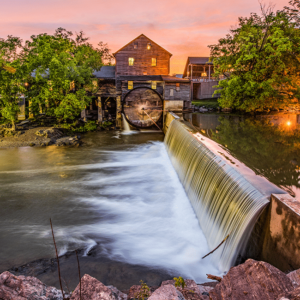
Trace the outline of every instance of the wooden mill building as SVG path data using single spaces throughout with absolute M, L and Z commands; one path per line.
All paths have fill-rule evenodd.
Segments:
M 116 62 L 115 66 L 103 66 L 99 72 L 95 72 L 94 75 L 97 79 L 98 83 L 98 91 L 95 96 L 97 97 L 88 109 L 82 112 L 82 116 L 88 118 L 97 115 L 99 122 L 116 118 L 118 127 L 121 127 L 122 114 L 126 117 L 127 121 L 132 125 L 140 128 L 153 126 L 155 122 L 162 124 L 163 114 L 163 110 L 180 111 L 190 107 L 191 103 L 191 82 L 190 78 L 184 79 L 170 76 L 170 61 L 172 54 L 143 34 L 142 34 L 114 53 Z

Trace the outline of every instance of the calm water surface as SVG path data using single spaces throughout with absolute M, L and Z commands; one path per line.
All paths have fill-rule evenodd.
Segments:
M 232 155 L 252 169 L 256 174 L 266 178 L 295 197 L 300 200 L 300 115 L 294 114 L 276 114 L 260 115 L 253 117 L 235 115 L 205 114 L 195 113 L 193 114 L 187 114 L 183 117 L 190 122 L 204 134 L 220 144 Z
M 206 273 L 218 273 L 209 258 L 201 260 L 202 256 L 209 252 L 207 244 L 192 208 L 169 160 L 163 142 L 163 135 L 155 133 L 141 133 L 130 135 L 122 135 L 118 132 L 89 133 L 85 138 L 85 146 L 78 148 L 61 148 L 57 147 L 4 149 L 0 149 L 0 272 L 14 266 L 18 266 L 37 259 L 55 256 L 49 222 L 51 216 L 60 254 L 79 248 L 83 250 L 83 257 L 93 249 L 97 249 L 97 257 L 104 258 L 115 262 L 161 270 L 168 274 L 192 278 L 199 282 L 205 281 Z M 128 279 L 129 286 L 138 282 Z M 126 270 L 118 270 L 126 277 Z M 93 263 L 93 269 L 98 267 Z

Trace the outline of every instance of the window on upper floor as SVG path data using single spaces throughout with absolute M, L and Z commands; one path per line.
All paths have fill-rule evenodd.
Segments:
M 180 90 L 180 83 L 176 83 L 176 91 L 179 92 Z
M 156 58 L 152 58 L 152 66 L 156 66 L 157 64 L 157 59 Z
M 134 64 L 134 58 L 130 57 L 129 56 L 128 61 L 129 66 L 133 66 Z
M 152 43 L 148 43 L 147 46 L 147 50 L 150 50 L 152 45 L 150 44 Z
M 137 49 L 138 47 L 138 43 L 136 41 L 134 44 L 134 49 Z

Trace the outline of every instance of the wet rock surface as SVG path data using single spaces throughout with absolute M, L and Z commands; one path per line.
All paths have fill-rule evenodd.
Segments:
M 34 300 L 63 300 L 63 297 L 60 291 L 53 287 L 45 286 L 41 281 L 34 277 L 16 276 L 7 271 L 0 274 L 0 299 L 7 300 L 5 299 L 23 300 L 27 299 Z

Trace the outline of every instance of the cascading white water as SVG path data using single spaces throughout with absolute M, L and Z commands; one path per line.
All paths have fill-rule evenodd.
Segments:
M 123 131 L 126 132 L 130 132 L 131 130 L 129 125 L 126 119 L 124 114 L 122 114 L 122 121 Z
M 229 234 L 229 238 L 225 242 L 213 255 L 218 264 L 221 271 L 227 271 L 236 262 L 237 256 L 241 253 L 243 246 L 245 246 L 253 227 L 259 216 L 262 210 L 269 202 L 266 196 L 249 182 L 238 170 L 229 164 L 223 157 L 216 154 L 207 147 L 201 140 L 197 139 L 191 130 L 178 120 L 173 120 L 167 132 L 165 139 L 165 143 L 169 156 L 191 202 L 199 221 L 201 227 L 206 237 L 211 250 L 218 246 L 223 239 Z

